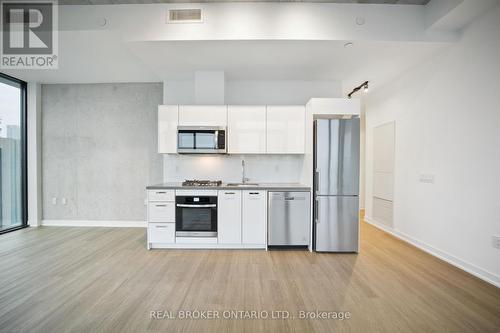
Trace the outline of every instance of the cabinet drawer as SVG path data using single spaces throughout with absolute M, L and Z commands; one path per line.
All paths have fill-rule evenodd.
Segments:
M 174 202 L 175 200 L 175 191 L 173 190 L 149 190 L 148 193 L 148 201 L 170 201 Z
M 175 222 L 175 202 L 148 202 L 148 222 Z
M 175 243 L 175 223 L 148 223 L 148 243 Z

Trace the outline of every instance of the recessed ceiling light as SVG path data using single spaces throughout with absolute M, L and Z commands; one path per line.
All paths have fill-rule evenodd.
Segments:
M 97 24 L 101 27 L 103 27 L 107 25 L 107 19 L 104 17 L 100 17 L 99 19 L 98 17 Z
M 356 17 L 356 24 L 359 25 L 364 25 L 365 23 L 365 18 L 363 17 Z
M 354 45 L 353 44 L 352 42 L 348 42 L 344 44 L 344 47 L 346 48 L 350 48 Z

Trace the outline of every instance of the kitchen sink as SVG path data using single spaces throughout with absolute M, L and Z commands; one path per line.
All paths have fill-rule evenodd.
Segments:
M 228 183 L 227 186 L 233 187 L 231 186 L 242 187 L 252 187 L 260 185 L 257 183 Z

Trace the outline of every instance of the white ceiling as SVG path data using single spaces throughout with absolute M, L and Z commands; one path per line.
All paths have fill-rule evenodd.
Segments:
M 183 79 L 190 79 L 194 70 L 224 70 L 229 80 L 260 80 L 264 79 L 285 80 L 345 80 L 359 71 L 366 73 L 372 68 L 374 73 L 381 71 L 386 72 L 400 71 L 418 59 L 424 58 L 441 49 L 446 44 L 432 43 L 402 43 L 356 42 L 353 47 L 348 48 L 344 47 L 345 42 L 337 41 L 191 41 L 187 42 L 144 42 L 128 43 L 128 48 L 133 54 L 156 73 L 162 73 L 166 78 Z
M 64 33 L 60 36 L 64 48 L 60 52 L 59 70 L 43 71 L 8 71 L 13 75 L 25 80 L 53 83 L 136 82 L 154 82 L 166 80 L 192 80 L 195 70 L 224 70 L 227 80 L 335 80 L 353 82 L 377 78 L 377 85 L 392 78 L 399 73 L 446 47 L 446 43 L 384 42 L 355 42 L 351 48 L 344 47 L 345 42 L 337 41 L 176 41 L 139 42 L 121 43 L 114 33 L 92 32 Z
M 422 39 L 420 35 L 429 35 L 423 22 L 422 8 L 414 6 L 355 6 L 329 5 L 324 9 L 321 5 L 293 7 L 279 4 L 279 8 L 250 6 L 250 13 L 247 7 L 223 7 L 211 5 L 205 8 L 210 19 L 203 25 L 165 25 L 163 14 L 167 5 L 135 6 L 102 6 L 63 7 L 60 12 L 63 29 L 59 31 L 59 70 L 10 70 L 5 73 L 24 80 L 48 83 L 153 82 L 179 80 L 192 80 L 196 70 L 224 70 L 227 80 L 330 80 L 341 81 L 345 87 L 370 79 L 374 88 L 385 83 L 404 71 L 435 54 L 441 52 L 454 42 Z M 254 17 L 261 18 L 261 10 L 275 19 L 266 29 L 251 29 L 255 23 Z M 225 33 L 235 31 L 242 34 L 255 31 L 260 38 L 233 39 L 232 35 L 224 39 Z M 358 26 L 354 19 L 358 13 L 367 19 L 365 26 Z M 96 25 L 99 17 L 106 17 L 110 23 L 102 29 Z M 309 39 L 295 40 L 304 29 L 309 29 Z M 344 44 L 350 40 L 355 45 L 345 48 Z M 185 40 L 164 39 L 185 37 Z M 305 9 L 311 9 L 310 13 L 303 14 Z M 232 18 L 227 20 L 223 14 Z M 130 38 L 134 33 L 137 38 Z
M 59 0 L 59 5 L 98 5 L 121 4 L 138 4 L 161 3 L 204 3 L 227 2 L 299 2 L 322 3 L 348 3 L 371 4 L 398 4 L 421 5 L 425 5 L 431 0 Z

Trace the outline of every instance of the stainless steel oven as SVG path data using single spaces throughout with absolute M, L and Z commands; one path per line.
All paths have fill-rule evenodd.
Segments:
M 196 195 L 182 195 L 176 196 L 176 237 L 217 237 L 217 196 L 211 195 Z
M 178 141 L 177 152 L 187 154 L 212 154 L 216 153 L 223 154 L 227 152 L 226 145 L 226 127 L 208 126 L 178 126 L 177 132 L 178 134 Z

